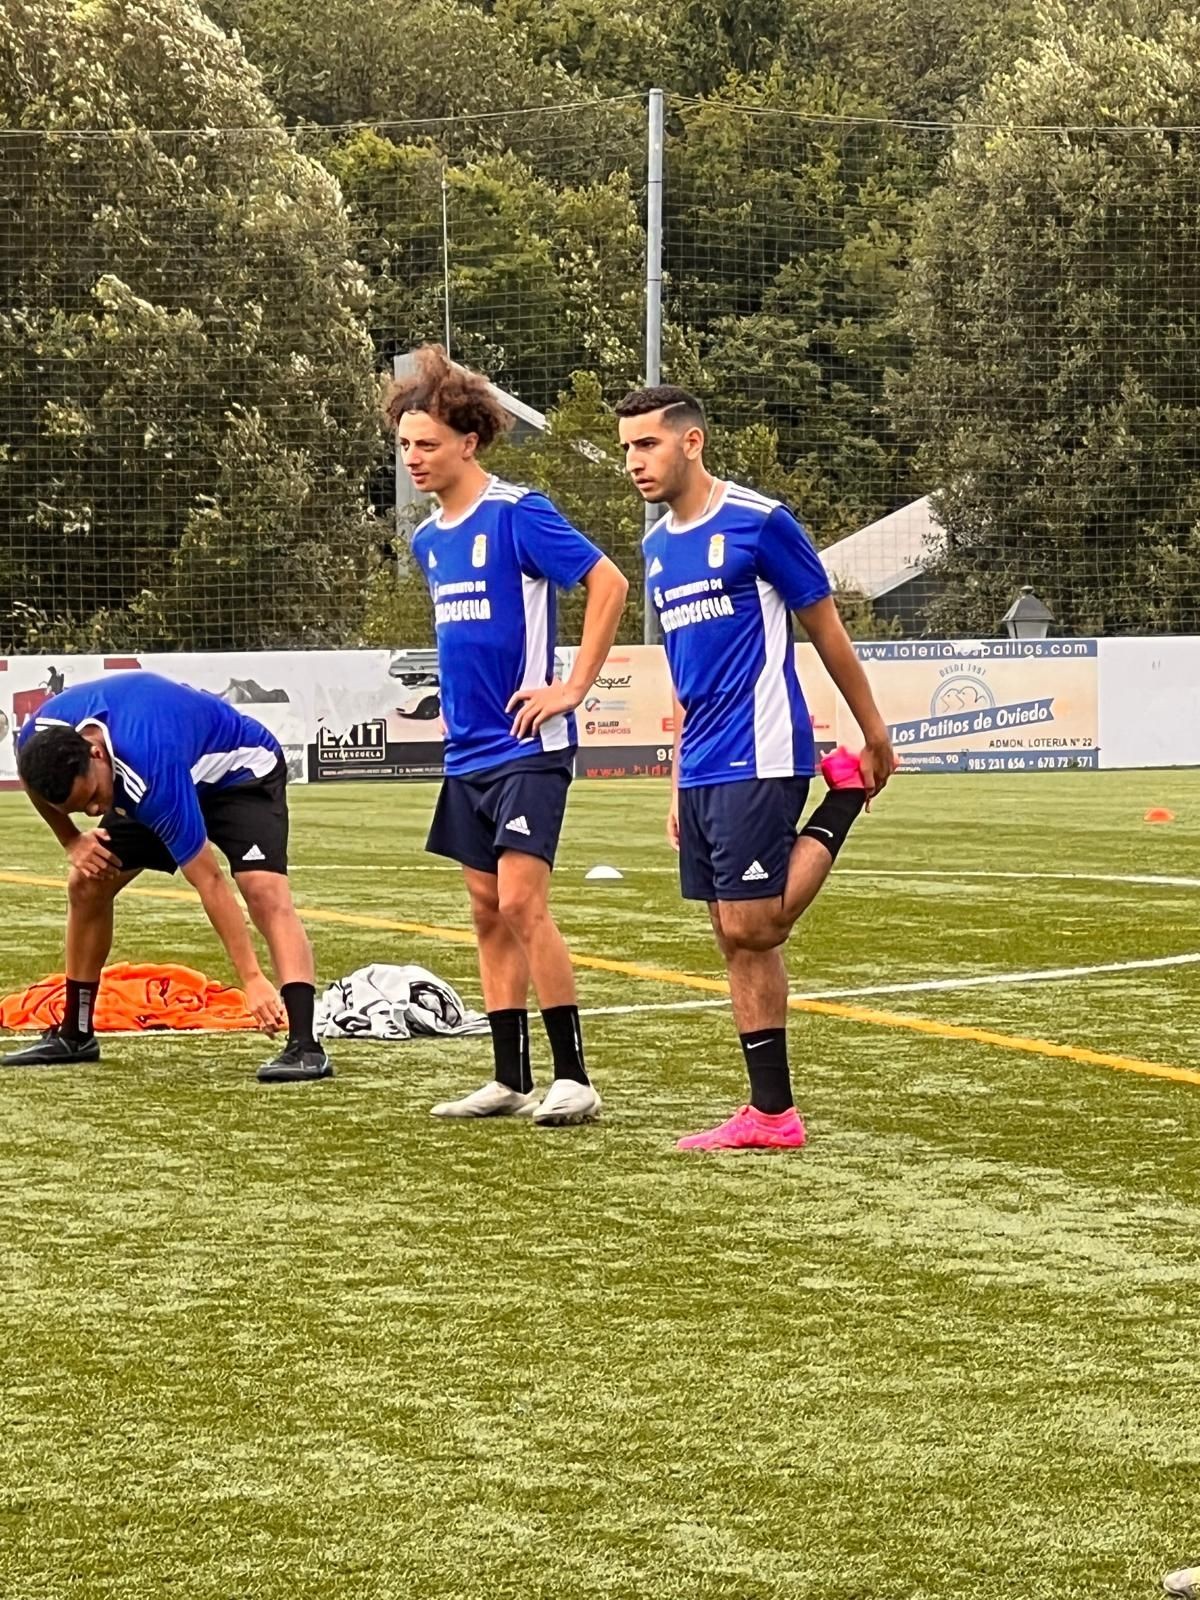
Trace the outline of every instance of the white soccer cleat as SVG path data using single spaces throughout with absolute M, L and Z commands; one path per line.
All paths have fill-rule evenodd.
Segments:
M 471 1119 L 512 1116 L 531 1116 L 537 1105 L 536 1090 L 524 1095 L 494 1080 L 462 1098 L 437 1104 L 431 1110 L 431 1116 L 446 1119 Z
M 560 1078 L 554 1080 L 541 1103 L 532 1114 L 535 1125 L 543 1127 L 562 1127 L 596 1120 L 601 1114 L 602 1104 L 600 1096 L 591 1084 L 580 1083 L 572 1079 Z
M 1200 1593 L 1200 1567 L 1189 1567 L 1167 1574 L 1163 1580 L 1163 1586 L 1166 1593 L 1181 1600 L 1196 1600 Z

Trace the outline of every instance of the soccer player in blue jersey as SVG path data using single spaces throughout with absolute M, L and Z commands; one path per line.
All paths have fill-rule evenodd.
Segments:
M 332 1065 L 314 1037 L 315 982 L 312 949 L 292 901 L 287 878 L 288 821 L 285 759 L 276 739 L 264 726 L 214 696 L 139 670 L 73 686 L 45 702 L 17 735 L 18 771 L 30 799 L 69 857 L 64 1020 L 37 1042 L 2 1059 L 5 1066 L 54 1066 L 100 1059 L 92 1024 L 102 968 L 112 946 L 115 897 L 143 870 L 181 872 L 198 895 L 235 968 L 252 1014 L 268 1034 L 287 1026 L 286 1046 L 257 1073 L 262 1082 L 304 1082 L 332 1076 Z M 241 909 L 217 863 L 213 845 L 223 851 L 250 915 L 268 945 L 281 991 L 264 976 Z M 74 813 L 100 818 L 96 828 L 81 832 L 70 819 Z
M 718 481 L 703 466 L 706 421 L 700 403 L 684 389 L 666 385 L 634 392 L 616 408 L 627 470 L 644 499 L 670 508 L 644 539 L 648 601 L 658 614 L 675 690 L 675 763 L 668 836 L 679 851 L 683 896 L 707 902 L 717 943 L 726 961 L 734 1013 L 750 1084 L 750 1103 L 718 1127 L 680 1141 L 681 1149 L 796 1148 L 806 1137 L 794 1104 L 786 1046 L 787 976 L 780 948 L 824 881 L 863 803 L 884 787 L 896 766 L 888 733 L 832 598 L 828 578 L 806 533 L 785 506 L 738 484 Z M 867 742 L 860 758 L 839 750 L 822 765 L 830 791 L 796 835 L 816 762 L 810 719 L 794 665 L 793 611 L 853 713 Z
M 549 884 L 571 779 L 577 739 L 573 712 L 593 684 L 613 641 L 629 585 L 612 561 L 570 524 L 545 496 L 492 477 L 477 460 L 508 423 L 485 379 L 451 364 L 439 346 L 418 351 L 416 372 L 392 384 L 385 406 L 403 461 L 417 489 L 435 496 L 439 509 L 414 532 L 413 554 L 428 582 L 433 600 L 446 737 L 444 779 L 426 848 L 461 863 L 470 900 L 494 1055 L 495 1079 L 464 1097 L 432 1108 L 438 1117 L 529 1116 L 541 1126 L 563 1126 L 595 1119 L 602 1106 L 586 1070 L 570 954 L 549 910 Z M 587 594 L 581 642 L 568 681 L 554 681 L 556 590 L 581 583 Z M 539 1104 L 530 1066 L 527 1001 L 531 985 L 538 999 L 553 1058 L 554 1080 Z

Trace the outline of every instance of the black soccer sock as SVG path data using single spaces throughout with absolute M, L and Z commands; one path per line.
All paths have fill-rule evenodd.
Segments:
M 828 792 L 799 835 L 813 838 L 827 849 L 835 861 L 851 827 L 865 805 L 866 794 L 864 789 L 839 789 Z
M 296 1042 L 304 1046 L 316 1046 L 314 1034 L 315 988 L 311 983 L 293 982 L 281 986 L 280 993 L 288 1016 L 288 1043 Z
M 94 1031 L 94 1015 L 96 998 L 99 986 L 99 982 L 85 983 L 68 978 L 66 983 L 65 1009 L 60 1029 L 61 1036 L 70 1040 L 83 1040 L 91 1037 Z
M 763 1114 L 778 1115 L 794 1106 L 787 1054 L 786 1031 L 783 1027 L 743 1033 L 740 1037 L 750 1083 L 750 1104 Z
M 533 1078 L 531 1069 L 527 1010 L 523 1008 L 508 1008 L 488 1012 L 494 1056 L 496 1081 L 517 1093 L 528 1094 L 533 1090 Z
M 586 1084 L 589 1080 L 584 1061 L 578 1006 L 574 1005 L 563 1005 L 542 1010 L 542 1017 L 552 1052 L 555 1079 L 563 1078 Z

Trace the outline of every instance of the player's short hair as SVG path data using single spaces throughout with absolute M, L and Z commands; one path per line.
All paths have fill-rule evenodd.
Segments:
M 703 405 L 695 395 L 679 386 L 666 384 L 647 387 L 628 393 L 616 407 L 616 417 L 621 418 L 632 418 L 645 415 L 661 410 L 667 423 L 679 432 L 691 427 L 697 427 L 707 434 L 708 427 Z
M 77 780 L 87 774 L 91 760 L 91 745 L 78 730 L 65 726 L 52 726 L 37 732 L 19 749 L 17 763 L 18 774 L 27 789 L 37 794 L 52 805 L 61 805 L 66 802 Z
M 405 412 L 425 412 L 464 436 L 473 433 L 478 437 L 480 451 L 486 450 L 499 435 L 511 428 L 512 420 L 493 392 L 486 377 L 451 362 L 443 346 L 433 344 L 420 347 L 415 353 L 415 371 L 389 382 L 382 407 L 388 423 L 395 430 Z

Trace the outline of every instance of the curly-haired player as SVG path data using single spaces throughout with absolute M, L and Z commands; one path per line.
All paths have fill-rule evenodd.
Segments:
M 465 1097 L 433 1107 L 434 1116 L 461 1118 L 526 1115 L 540 1125 L 559 1126 L 592 1120 L 601 1108 L 585 1067 L 573 969 L 569 953 L 548 907 L 550 876 L 565 810 L 577 740 L 573 711 L 590 689 L 614 639 L 628 586 L 623 574 L 541 494 L 497 479 L 478 460 L 509 421 L 485 378 L 452 364 L 439 346 L 419 350 L 414 373 L 391 384 L 384 407 L 415 488 L 435 496 L 439 509 L 416 529 L 412 551 L 429 584 L 434 606 L 446 740 L 444 780 L 426 848 L 462 864 L 476 931 L 482 984 L 494 1047 L 495 1079 Z M 556 590 L 580 583 L 588 594 L 581 641 L 569 679 L 555 682 Z M 553 1057 L 554 1080 L 539 1105 L 530 1068 L 527 1006 L 531 984 L 539 1002 Z

